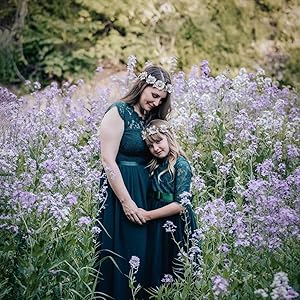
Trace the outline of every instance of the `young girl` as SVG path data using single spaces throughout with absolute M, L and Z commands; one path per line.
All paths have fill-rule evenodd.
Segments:
M 172 238 L 172 231 L 176 241 L 180 247 L 184 247 L 187 237 L 187 230 L 191 233 L 197 227 L 195 218 L 189 202 L 191 200 L 190 187 L 192 174 L 190 165 L 176 140 L 173 132 L 168 122 L 164 120 L 155 119 L 150 122 L 143 132 L 143 137 L 153 157 L 148 166 L 150 171 L 151 179 L 151 195 L 148 200 L 149 210 L 144 212 L 145 221 L 148 221 L 148 253 L 147 258 L 149 272 L 147 269 L 148 287 L 155 287 L 160 285 L 161 281 L 165 274 L 173 274 L 174 261 L 178 254 L 179 248 Z

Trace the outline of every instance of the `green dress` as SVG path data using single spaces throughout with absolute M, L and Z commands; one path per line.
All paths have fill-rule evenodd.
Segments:
M 179 251 L 178 247 L 172 239 L 171 233 L 166 231 L 163 226 L 167 221 L 171 221 L 176 227 L 174 234 L 175 240 L 179 243 L 180 247 L 184 247 L 187 236 L 185 230 L 190 231 L 190 238 L 192 233 L 197 227 L 196 220 L 191 207 L 188 203 L 185 207 L 185 213 L 175 215 L 151 221 L 148 224 L 149 228 L 148 235 L 148 247 L 147 264 L 148 268 L 147 272 L 148 276 L 146 284 L 147 287 L 155 287 L 161 285 L 161 280 L 165 274 L 169 274 L 173 275 L 174 261 Z M 149 209 L 157 209 L 169 204 L 174 201 L 181 202 L 183 193 L 187 192 L 187 200 L 191 201 L 190 187 L 192 175 L 190 164 L 183 156 L 179 156 L 175 164 L 175 173 L 174 180 L 169 172 L 165 173 L 158 179 L 158 175 L 167 168 L 167 160 L 164 160 L 156 170 L 151 178 L 151 195 L 149 203 Z
M 130 268 L 129 261 L 132 256 L 137 256 L 140 260 L 140 266 L 137 275 L 137 281 L 143 285 L 145 282 L 145 265 L 147 237 L 147 224 L 140 225 L 130 222 L 125 215 L 118 199 L 110 187 L 108 185 L 107 194 L 107 198 L 105 202 L 105 209 L 101 211 L 99 219 L 105 229 L 100 234 L 99 240 L 100 246 L 100 254 L 98 260 L 101 264 L 100 269 L 100 278 L 95 291 L 107 294 L 117 300 L 126 300 L 131 299 L 131 294 L 128 284 L 128 280 L 127 276 Z M 149 161 L 148 149 L 141 136 L 141 132 L 144 127 L 144 121 L 134 110 L 132 106 L 124 102 L 116 102 L 111 107 L 117 107 L 120 116 L 124 121 L 124 133 L 120 143 L 119 149 L 116 160 L 123 178 L 126 188 L 138 207 L 148 210 L 147 203 L 147 192 L 150 183 L 149 172 L 145 167 Z M 118 266 L 118 269 L 111 259 L 103 259 L 108 256 L 112 257 Z M 137 299 L 145 299 L 141 292 Z

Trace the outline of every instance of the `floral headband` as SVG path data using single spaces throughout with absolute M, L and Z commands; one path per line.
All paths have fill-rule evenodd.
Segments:
M 149 76 L 146 71 L 144 71 L 138 75 L 138 78 L 141 80 L 145 80 L 146 82 L 147 83 L 153 85 L 153 87 L 154 87 L 160 90 L 164 90 L 169 93 L 172 93 L 173 91 L 173 86 L 172 84 L 168 84 L 164 82 L 149 74 Z
M 172 127 L 162 124 L 164 125 L 159 126 L 153 125 L 149 127 L 147 127 L 143 130 L 142 131 L 142 137 L 144 141 L 148 136 L 150 136 L 159 133 L 163 133 L 163 134 L 168 132 L 171 128 Z

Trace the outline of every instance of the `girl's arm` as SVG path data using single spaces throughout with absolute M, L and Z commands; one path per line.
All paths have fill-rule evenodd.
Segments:
M 185 209 L 180 203 L 181 199 L 181 195 L 185 195 L 186 200 L 190 200 L 191 195 L 190 194 L 190 188 L 192 175 L 191 168 L 187 160 L 181 157 L 178 160 L 175 166 L 174 195 L 175 202 L 173 202 L 163 207 L 153 210 L 148 211 L 142 210 L 146 221 L 157 219 L 170 216 L 181 213 Z
M 167 217 L 181 213 L 184 209 L 184 207 L 177 202 L 173 202 L 163 207 L 156 209 L 148 211 L 144 210 L 140 208 L 139 209 L 143 214 L 146 221 L 154 220 L 157 219 Z
M 145 220 L 141 212 L 139 211 L 137 206 L 130 196 L 126 187 L 123 180 L 120 170 L 116 162 L 116 158 L 119 148 L 121 139 L 123 135 L 124 131 L 124 122 L 120 116 L 118 112 L 117 107 L 113 107 L 105 114 L 100 127 L 100 133 L 101 151 L 102 163 L 108 179 L 110 185 L 112 189 L 118 198 L 122 206 L 124 212 L 126 216 L 130 221 L 135 222 L 139 224 L 145 223 Z

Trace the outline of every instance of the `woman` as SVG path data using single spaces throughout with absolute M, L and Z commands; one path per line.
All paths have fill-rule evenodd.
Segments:
M 108 181 L 108 195 L 104 205 L 105 209 L 101 211 L 100 221 L 105 228 L 100 235 L 100 280 L 97 286 L 97 292 L 104 293 L 118 300 L 130 299 L 131 294 L 128 285 L 129 261 L 132 256 L 140 257 L 140 267 L 136 278 L 142 285 L 145 281 L 144 275 L 146 253 L 147 231 L 146 221 L 143 216 L 143 212 L 138 208 L 147 209 L 147 193 L 149 182 L 149 175 L 146 166 L 150 159 L 148 150 L 141 133 L 147 122 L 153 119 L 166 119 L 171 110 L 170 95 L 172 88 L 170 77 L 168 73 L 160 67 L 154 66 L 149 66 L 140 75 L 130 91 L 121 101 L 112 105 L 103 118 L 100 129 L 101 150 L 102 162 Z M 112 259 L 104 259 L 108 255 Z M 139 299 L 143 299 L 141 294 Z

